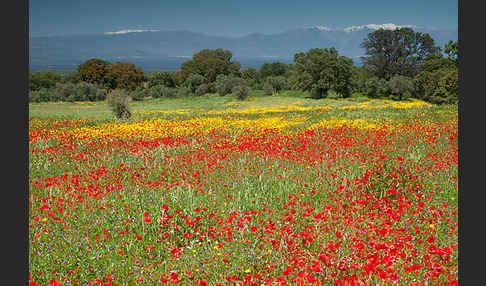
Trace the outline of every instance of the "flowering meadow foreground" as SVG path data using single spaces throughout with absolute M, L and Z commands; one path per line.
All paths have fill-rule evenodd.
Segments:
M 432 105 L 419 101 L 396 102 L 385 100 L 330 100 L 324 101 L 291 99 L 282 104 L 259 106 L 257 97 L 247 103 L 227 102 L 218 109 L 205 110 L 185 108 L 135 110 L 133 120 L 121 121 L 93 118 L 31 117 L 29 124 L 29 273 L 30 285 L 239 285 L 457 285 L 458 273 L 457 248 L 458 244 L 457 185 L 458 152 L 457 147 L 457 107 Z M 77 104 L 81 108 L 89 109 L 89 104 Z

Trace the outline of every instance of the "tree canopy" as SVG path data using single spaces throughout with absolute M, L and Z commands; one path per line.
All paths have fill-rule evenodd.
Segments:
M 183 63 L 180 72 L 181 79 L 183 82 L 192 74 L 198 74 L 204 77 L 209 82 L 214 82 L 219 74 L 226 75 L 238 73 L 240 69 L 240 62 L 231 62 L 232 55 L 231 51 L 219 48 L 214 50 L 209 49 L 205 49 L 193 55 L 192 59 Z
M 260 71 L 260 78 L 263 80 L 268 77 L 271 76 L 285 76 L 288 68 L 286 64 L 279 62 L 275 62 L 271 63 L 265 63 L 261 66 Z
M 141 85 L 143 80 L 143 73 L 140 67 L 137 67 L 135 64 L 127 62 L 117 62 L 109 66 L 108 69 L 107 76 L 106 74 L 107 87 L 111 89 L 120 89 L 134 90 L 136 87 Z
M 353 63 L 351 59 L 343 56 L 339 56 L 336 48 L 322 49 L 316 48 L 310 50 L 306 53 L 298 53 L 294 55 L 294 60 L 296 64 L 296 72 L 292 74 L 296 77 L 297 88 L 311 92 L 317 98 L 325 97 L 328 91 L 333 90 L 347 98 L 350 94 L 351 79 Z
M 79 80 L 89 83 L 104 85 L 106 84 L 106 75 L 108 74 L 111 63 L 107 61 L 100 59 L 96 58 L 92 58 L 77 66 Z
M 410 28 L 401 28 L 393 30 L 388 30 L 380 29 L 370 33 L 361 45 L 365 50 L 366 55 L 363 59 L 363 63 L 369 65 L 372 69 L 375 75 L 381 78 L 388 80 L 397 75 L 413 77 L 420 72 L 419 66 L 429 55 L 437 52 L 440 49 L 434 45 L 434 40 L 426 33 L 415 32 Z

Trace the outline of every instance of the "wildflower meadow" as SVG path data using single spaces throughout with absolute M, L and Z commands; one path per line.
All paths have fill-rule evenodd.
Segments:
M 339 100 L 273 96 L 248 97 L 244 102 L 214 95 L 215 106 L 206 109 L 198 104 L 204 97 L 175 104 L 176 99 L 157 99 L 151 104 L 134 103 L 131 119 L 113 119 L 104 102 L 84 103 L 32 103 L 30 107 L 29 138 L 29 285 L 321 285 L 458 285 L 458 216 L 457 211 L 458 179 L 457 105 L 440 106 L 413 99 L 398 101 L 368 98 Z M 68 115 L 58 113 L 63 108 L 77 111 Z

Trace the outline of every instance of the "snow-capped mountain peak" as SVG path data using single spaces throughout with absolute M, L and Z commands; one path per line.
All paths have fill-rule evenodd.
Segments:
M 128 30 L 123 30 L 112 32 L 106 32 L 103 34 L 108 35 L 124 34 L 129 33 L 146 32 L 157 32 L 161 30 L 142 30 L 130 29 L 126 29 Z
M 321 26 L 320 25 L 312 27 L 314 28 L 321 31 L 335 31 L 335 29 L 334 28 L 330 28 L 325 26 Z
M 357 26 L 353 26 L 347 27 L 343 29 L 345 32 L 349 32 L 361 30 L 366 29 L 377 30 L 381 29 L 390 30 L 394 30 L 400 28 L 406 28 L 404 27 L 413 28 L 417 26 L 411 25 L 396 25 L 392 23 L 386 23 L 384 24 L 370 24 Z
M 383 24 L 374 24 L 358 25 L 350 26 L 343 28 L 339 29 L 335 28 L 330 28 L 325 26 L 319 25 L 310 27 L 310 28 L 316 29 L 320 31 L 340 31 L 349 32 L 358 31 L 366 29 L 375 30 L 381 29 L 390 30 L 395 30 L 395 29 L 407 27 L 412 28 L 418 28 L 417 26 L 411 25 L 396 25 L 392 23 L 387 23 Z

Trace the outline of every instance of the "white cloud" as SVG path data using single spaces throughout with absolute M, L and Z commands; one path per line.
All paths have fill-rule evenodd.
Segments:
M 127 29 L 128 30 L 123 30 L 112 32 L 106 32 L 103 34 L 108 35 L 124 34 L 128 33 L 145 32 L 157 32 L 161 30 L 143 30 Z

